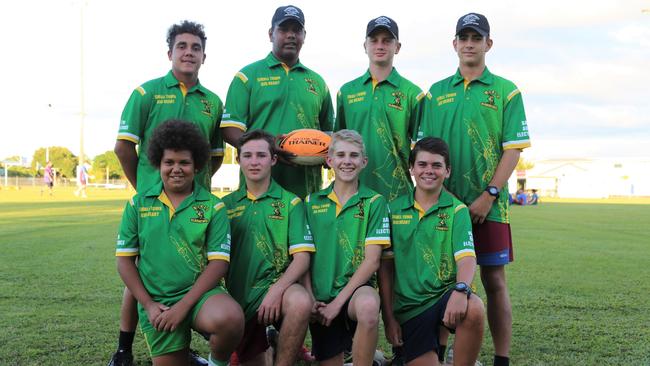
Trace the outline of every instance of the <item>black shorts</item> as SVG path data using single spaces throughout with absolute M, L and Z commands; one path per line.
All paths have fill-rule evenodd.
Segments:
M 324 361 L 336 356 L 346 350 L 351 348 L 354 334 L 356 330 L 357 322 L 348 317 L 348 308 L 350 299 L 348 299 L 337 316 L 332 322 L 328 328 L 320 323 L 310 323 L 309 327 L 312 339 L 312 353 L 317 361 Z
M 407 363 L 417 358 L 430 351 L 435 351 L 438 355 L 440 346 L 439 339 L 440 326 L 444 326 L 443 319 L 448 301 L 454 289 L 450 289 L 437 302 L 425 311 L 402 324 L 403 351 L 405 362 Z M 453 329 L 449 330 L 454 333 Z

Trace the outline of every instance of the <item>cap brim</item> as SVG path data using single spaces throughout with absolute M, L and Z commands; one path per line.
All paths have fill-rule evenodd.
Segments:
M 457 32 L 456 31 L 456 36 L 460 34 L 463 30 L 470 29 L 471 29 L 477 32 L 483 36 L 483 37 L 487 37 L 489 34 L 489 33 L 475 26 L 469 25 L 464 27 Z

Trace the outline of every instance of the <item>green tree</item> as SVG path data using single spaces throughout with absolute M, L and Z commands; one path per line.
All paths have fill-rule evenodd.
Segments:
M 527 161 L 521 157 L 520 157 L 515 169 L 517 170 L 515 171 L 524 171 L 532 169 L 534 167 L 534 163 L 530 161 Z
M 96 156 L 93 160 L 92 168 L 97 181 L 103 181 L 107 179 L 106 174 L 106 168 L 108 168 L 108 174 L 110 179 L 117 179 L 121 178 L 124 174 L 118 159 L 115 153 L 111 149 L 102 154 Z
M 17 165 L 13 165 L 8 167 L 8 171 L 7 175 L 10 177 L 30 177 L 34 176 L 34 172 L 32 168 Z M 3 161 L 21 163 L 21 156 L 11 156 L 1 160 Z M 0 169 L 2 171 L 2 175 L 4 175 L 4 165 L 2 165 L 2 169 Z
M 54 167 L 61 176 L 71 179 L 75 176 L 75 169 L 78 164 L 78 157 L 73 154 L 68 148 L 55 146 L 53 147 L 49 147 L 49 157 Z M 46 164 L 46 148 L 39 148 L 34 152 L 32 163 L 32 168 L 36 172 L 39 168 L 42 169 Z M 42 175 L 42 170 L 37 172 L 40 175 Z

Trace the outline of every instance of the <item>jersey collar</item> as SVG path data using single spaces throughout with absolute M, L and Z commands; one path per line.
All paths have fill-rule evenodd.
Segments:
M 387 79 L 381 82 L 382 83 L 388 82 L 397 88 L 400 86 L 400 83 L 402 79 L 401 75 L 398 73 L 395 67 L 393 67 L 391 72 L 387 78 Z M 372 82 L 373 78 L 371 74 L 369 68 L 364 75 L 362 77 L 363 84 L 365 84 L 369 82 Z
M 313 194 L 322 198 L 326 198 L 333 202 L 337 205 L 337 216 L 341 212 L 346 208 L 354 206 L 358 204 L 361 199 L 370 198 L 378 194 L 361 184 L 359 184 L 358 192 L 351 197 L 342 208 L 333 190 L 334 182 L 332 182 L 328 187 Z
M 453 198 L 451 194 L 447 190 L 443 188 L 442 190 L 437 204 L 433 205 L 427 212 L 419 216 L 426 216 L 435 211 L 441 208 L 453 206 Z M 405 195 L 405 198 L 401 207 L 403 210 L 411 209 L 415 210 L 419 212 L 421 211 L 418 204 L 416 208 L 416 202 L 414 199 L 415 191 L 414 189 L 413 193 Z
M 494 80 L 494 76 L 493 75 L 489 70 L 487 66 L 486 66 L 483 72 L 479 78 L 471 82 L 475 82 L 477 81 L 482 83 L 486 85 L 490 85 L 492 84 Z M 464 77 L 460 74 L 460 69 L 458 68 L 455 75 L 453 77 L 452 81 L 452 85 L 456 86 L 464 81 Z
M 168 88 L 176 87 L 180 87 L 180 83 L 175 77 L 171 69 L 164 78 L 165 86 Z M 197 91 L 203 94 L 206 94 L 206 90 L 202 85 L 199 80 L 197 80 L 197 84 L 193 87 L 188 90 L 187 93 L 191 93 L 192 92 Z
M 284 63 L 279 60 L 274 56 L 272 52 L 269 52 L 269 53 L 265 59 L 266 62 L 269 68 L 273 68 L 284 65 Z M 301 64 L 300 60 L 298 60 L 295 65 L 289 68 L 291 70 L 298 68 L 303 69 L 305 69 L 304 65 Z
M 282 195 L 282 189 L 280 185 L 276 183 L 274 179 L 271 178 L 271 181 L 268 190 L 260 196 L 255 198 L 254 200 L 258 201 L 264 198 L 269 197 L 275 199 L 280 199 Z M 246 198 L 247 199 L 252 200 L 249 196 L 246 185 L 245 180 L 241 186 L 236 192 L 236 201 L 240 201 Z

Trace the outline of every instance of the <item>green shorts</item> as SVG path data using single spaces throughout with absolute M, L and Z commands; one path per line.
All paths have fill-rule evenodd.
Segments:
M 204 293 L 195 306 L 191 309 L 190 313 L 174 331 L 157 331 L 149 321 L 148 316 L 145 309 L 138 303 L 139 324 L 150 352 L 151 357 L 155 357 L 181 350 L 189 347 L 191 340 L 191 328 L 198 313 L 205 302 L 210 296 L 221 294 L 226 294 L 227 292 L 222 286 L 218 286 Z M 179 297 L 172 300 L 168 299 L 158 301 L 168 306 L 171 306 L 181 299 Z

